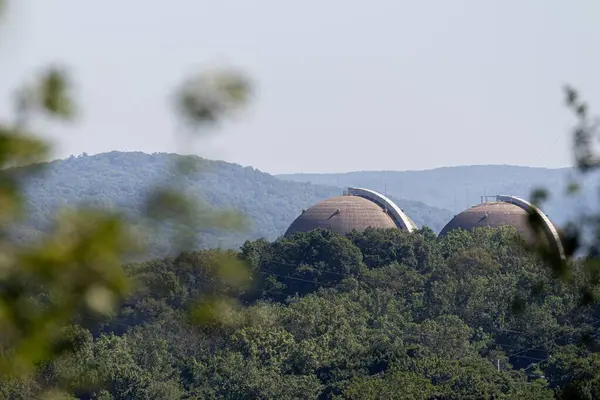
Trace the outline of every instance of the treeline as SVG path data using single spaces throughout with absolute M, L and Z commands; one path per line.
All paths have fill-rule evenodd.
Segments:
M 239 248 L 245 240 L 263 238 L 273 240 L 284 234 L 290 224 L 302 211 L 318 202 L 341 194 L 344 188 L 287 181 L 255 169 L 221 161 L 215 161 L 166 153 L 148 154 L 137 152 L 114 152 L 90 156 L 84 155 L 43 164 L 40 174 L 27 177 L 24 183 L 27 200 L 28 219 L 12 229 L 12 234 L 21 241 L 36 239 L 54 222 L 57 211 L 65 207 L 89 206 L 106 210 L 118 210 L 136 220 L 146 205 L 148 195 L 156 186 L 181 179 L 181 184 L 189 198 L 208 204 L 219 209 L 234 209 L 246 218 L 248 222 L 244 231 L 237 232 L 193 227 L 198 236 L 193 248 Z M 419 226 L 428 226 L 438 231 L 453 217 L 450 211 L 432 207 L 416 201 L 405 200 L 398 202 Z M 175 243 L 171 240 L 176 230 L 163 229 L 147 237 L 149 259 L 171 256 Z M 182 177 L 175 175 L 175 166 L 185 160 L 194 160 L 198 171 Z
M 344 236 L 320 230 L 279 239 L 247 241 L 239 250 L 207 250 L 126 266 L 137 286 L 114 318 L 105 322 L 92 317 L 82 318 L 63 332 L 74 349 L 60 359 L 39 367 L 38 373 L 33 379 L 4 381 L 0 386 L 0 398 L 31 399 L 46 387 L 65 385 L 75 398 L 112 400 L 155 399 L 512 399 L 596 398 L 600 396 L 598 331 L 600 316 L 597 306 L 584 303 L 581 289 L 586 278 L 575 263 L 572 280 L 567 283 L 553 277 L 549 269 L 522 247 L 513 228 L 477 229 L 472 233 L 458 230 L 439 240 L 429 228 L 412 235 L 399 230 L 369 230 Z M 220 324 L 195 325 L 191 322 L 195 303 L 225 293 L 239 302 Z M 245 262 L 251 272 L 252 285 L 236 289 L 214 275 L 215 265 L 225 253 Z

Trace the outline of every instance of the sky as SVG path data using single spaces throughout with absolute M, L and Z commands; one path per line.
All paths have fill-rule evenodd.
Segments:
M 0 29 L 0 122 L 11 117 L 10 94 L 49 62 L 66 66 L 71 73 L 81 111 L 73 124 L 37 123 L 37 129 L 54 143 L 54 157 L 111 151 L 180 152 L 249 165 L 270 173 L 315 172 L 340 172 L 360 170 L 417 170 L 456 165 L 501 164 L 558 167 L 572 164 L 569 130 L 575 120 L 564 104 L 562 88 L 567 83 L 581 90 L 583 97 L 600 111 L 600 26 L 597 22 L 600 6 L 598 0 L 435 0 L 410 1 L 396 0 L 305 0 L 301 2 L 274 0 L 190 0 L 154 1 L 12 0 Z M 239 69 L 251 77 L 255 89 L 250 104 L 237 118 L 191 143 L 182 143 L 171 102 L 175 87 L 196 72 L 222 65 Z

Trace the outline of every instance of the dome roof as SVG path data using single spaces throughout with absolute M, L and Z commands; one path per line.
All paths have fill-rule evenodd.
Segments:
M 362 231 L 368 228 L 401 228 L 403 222 L 397 223 L 392 212 L 386 207 L 382 207 L 380 203 L 363 196 L 346 194 L 321 201 L 303 212 L 292 223 L 286 232 L 286 236 L 299 232 L 307 232 L 318 228 L 327 229 L 340 234 L 346 234 L 353 230 Z M 416 229 L 416 224 L 402 213 L 402 217 L 411 224 L 409 230 Z M 389 200 L 382 195 L 382 199 Z M 390 203 L 396 208 L 395 204 Z
M 532 240 L 534 236 L 528 221 L 528 216 L 530 211 L 536 212 L 541 216 L 542 222 L 542 228 L 546 237 L 558 253 L 564 258 L 564 253 L 561 240 L 558 232 L 555 226 L 541 210 L 532 204 L 520 198 L 511 196 L 496 196 L 496 201 L 491 202 L 487 202 L 473 206 L 457 215 L 442 229 L 439 236 L 444 236 L 453 230 L 461 228 L 468 231 L 478 227 L 485 227 L 498 228 L 502 226 L 512 226 L 526 240 Z
M 514 204 L 500 201 L 479 204 L 471 207 L 458 214 L 449 222 L 445 226 L 440 233 L 440 236 L 444 236 L 451 231 L 460 228 L 469 231 L 478 227 L 485 227 L 498 228 L 502 226 L 512 226 L 522 235 L 530 236 L 531 232 L 528 223 L 528 212 L 524 209 Z

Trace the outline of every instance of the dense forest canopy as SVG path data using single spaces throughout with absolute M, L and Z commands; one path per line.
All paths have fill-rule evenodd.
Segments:
M 249 240 L 238 250 L 203 250 L 126 266 L 127 272 L 137 284 L 116 315 L 109 319 L 85 318 L 74 321 L 64 334 L 77 340 L 74 352 L 40 366 L 35 378 L 6 381 L 0 385 L 1 398 L 31 399 L 45 387 L 66 384 L 75 398 L 115 400 L 148 399 L 471 399 L 491 398 L 516 399 L 594 398 L 600 396 L 598 344 L 599 307 L 582 304 L 580 287 L 586 275 L 574 264 L 574 279 L 569 283 L 553 278 L 549 269 L 523 247 L 514 229 L 508 227 L 499 229 L 479 228 L 471 233 L 458 230 L 439 240 L 429 228 L 412 234 L 395 229 L 371 229 L 342 236 L 321 229 L 274 240 Z M 220 293 L 232 295 L 239 307 L 228 308 L 228 315 L 207 325 L 194 326 L 191 306 L 197 298 L 209 298 Z M 214 263 L 225 251 L 244 261 L 251 268 L 252 284 L 236 289 L 212 273 Z

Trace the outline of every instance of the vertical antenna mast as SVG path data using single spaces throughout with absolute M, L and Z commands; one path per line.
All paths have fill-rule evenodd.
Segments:
M 467 186 L 466 191 L 466 202 L 465 209 L 469 207 L 469 190 Z
M 384 179 L 384 196 L 388 197 L 387 196 L 387 181 L 388 180 Z M 387 212 L 388 211 L 387 208 L 387 204 L 385 207 L 385 211 Z

